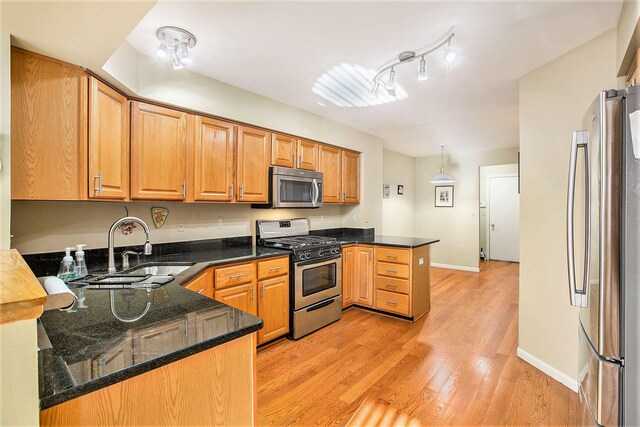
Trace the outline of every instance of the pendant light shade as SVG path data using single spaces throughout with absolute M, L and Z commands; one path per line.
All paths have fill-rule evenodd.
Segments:
M 445 144 L 441 144 L 441 166 L 440 173 L 435 175 L 431 180 L 430 183 L 435 184 L 451 184 L 455 182 L 454 178 L 450 174 L 445 173 L 444 166 L 444 148 Z

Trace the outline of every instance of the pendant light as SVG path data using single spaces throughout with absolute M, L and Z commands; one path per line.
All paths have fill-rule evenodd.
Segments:
M 455 182 L 454 178 L 450 174 L 445 173 L 444 168 L 444 150 L 445 144 L 443 143 L 439 145 L 441 145 L 441 166 L 440 173 L 435 175 L 430 182 L 433 184 L 451 184 Z

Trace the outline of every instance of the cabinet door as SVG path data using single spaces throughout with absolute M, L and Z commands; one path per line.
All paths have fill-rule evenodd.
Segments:
M 295 167 L 296 155 L 296 145 L 297 139 L 294 137 L 273 133 L 272 136 L 272 155 L 271 164 L 275 166 L 280 166 L 292 168 Z
M 185 170 L 188 136 L 188 115 L 180 111 L 137 102 L 132 102 L 131 156 L 131 198 L 136 199 L 181 200 L 185 198 L 186 184 Z
M 342 151 L 342 202 L 348 204 L 358 204 L 360 200 L 360 154 L 358 153 L 347 151 Z
M 87 177 L 87 123 L 88 81 L 83 71 L 77 67 L 12 47 L 11 56 L 11 198 L 21 200 L 86 200 L 88 184 Z
M 289 333 L 289 274 L 275 278 L 259 281 L 258 316 L 264 320 L 264 327 L 258 331 L 258 345 Z
M 373 249 L 366 247 L 356 247 L 357 270 L 355 284 L 355 293 L 354 298 L 357 304 L 368 306 L 372 306 L 373 304 L 374 277 L 373 258 Z
M 255 283 L 250 283 L 244 285 L 236 286 L 229 288 L 215 291 L 215 299 L 237 309 L 244 311 L 257 317 L 257 304 L 255 292 Z
M 128 101 L 124 96 L 92 77 L 90 81 L 89 102 L 89 198 L 117 199 L 127 199 L 129 195 L 129 120 Z
M 213 273 L 213 268 L 209 268 L 201 273 L 196 277 L 183 286 L 185 288 L 209 298 L 214 298 Z
M 124 340 L 108 351 L 92 361 L 92 378 L 102 377 L 103 376 L 120 371 L 131 366 L 132 362 L 132 342 L 130 336 L 123 339 Z
M 136 364 L 183 348 L 187 345 L 188 341 L 187 319 L 184 318 L 134 332 L 133 339 L 133 359 Z
M 323 173 L 323 203 L 340 203 L 342 191 L 341 189 L 342 179 L 342 174 L 341 169 L 342 165 L 341 158 L 341 150 L 327 145 L 320 145 L 319 152 L 319 171 Z
M 298 162 L 297 167 L 301 169 L 316 171 L 318 168 L 318 144 L 314 142 L 300 139 L 298 142 L 297 154 L 298 158 Z
M 268 203 L 268 185 L 271 142 L 270 137 L 270 133 L 262 130 L 242 126 L 238 126 L 237 173 L 238 192 L 237 202 Z
M 193 201 L 232 201 L 234 192 L 234 162 L 235 126 L 231 123 L 204 117 L 195 116 L 195 136 L 193 162 L 193 189 Z
M 204 310 L 196 313 L 194 317 L 195 325 L 195 335 L 193 343 L 198 343 L 231 332 L 234 325 L 232 313 L 228 311 L 218 308 Z
M 356 248 L 354 247 L 344 248 L 342 252 L 342 284 L 343 288 L 342 292 L 343 300 L 343 308 L 352 305 L 354 302 L 354 289 L 357 267 L 355 253 Z

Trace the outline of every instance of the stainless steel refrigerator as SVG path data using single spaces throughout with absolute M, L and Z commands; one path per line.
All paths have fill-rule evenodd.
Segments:
M 580 344 L 579 371 L 580 423 L 584 425 L 640 425 L 640 176 L 640 86 L 633 86 L 625 90 L 611 90 L 600 93 L 586 114 L 582 130 L 573 133 L 571 148 L 567 205 L 567 240 L 570 299 L 572 305 L 580 308 L 579 340 Z

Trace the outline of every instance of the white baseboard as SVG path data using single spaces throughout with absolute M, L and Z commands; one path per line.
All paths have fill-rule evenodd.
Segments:
M 430 266 L 433 267 L 457 270 L 475 272 L 480 272 L 480 268 L 476 267 L 460 266 L 454 265 L 435 263 L 431 263 Z
M 532 355 L 519 347 L 517 349 L 517 356 L 567 387 L 577 393 L 579 385 L 578 384 L 577 379 L 571 377 Z

